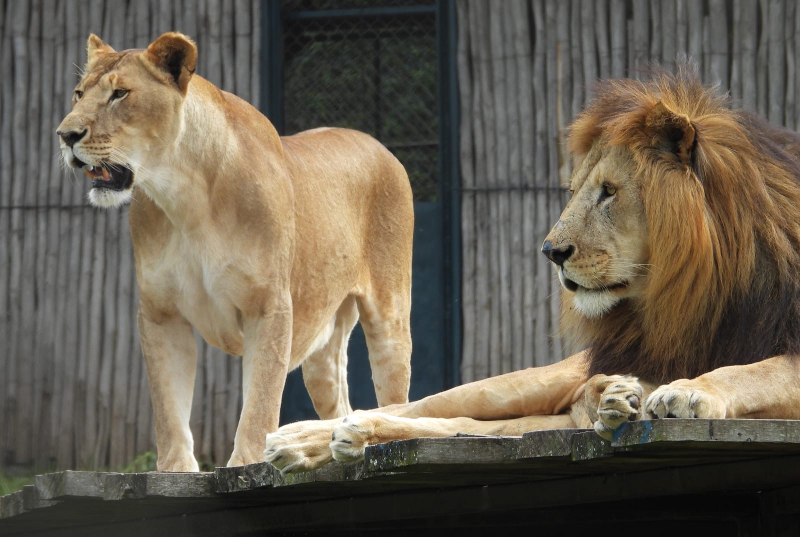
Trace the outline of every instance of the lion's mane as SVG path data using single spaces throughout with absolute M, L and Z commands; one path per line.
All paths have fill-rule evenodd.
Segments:
M 679 378 L 692 378 L 721 366 L 753 363 L 772 356 L 800 352 L 800 135 L 772 126 L 753 114 L 732 109 L 728 99 L 718 95 L 716 88 L 702 87 L 692 66 L 681 65 L 675 75 L 657 71 L 649 81 L 616 80 L 600 83 L 595 98 L 570 127 L 570 150 L 579 159 L 586 155 L 594 142 L 631 149 L 648 223 L 650 272 L 642 300 L 626 300 L 601 319 L 587 319 L 574 312 L 569 296 L 565 297 L 562 325 L 567 335 L 574 334 L 591 349 L 591 373 L 630 373 L 653 382 L 666 382 Z M 688 117 L 695 132 L 688 159 L 681 159 L 677 144 L 682 133 L 663 132 L 661 137 L 654 137 L 647 119 L 659 102 L 674 112 Z

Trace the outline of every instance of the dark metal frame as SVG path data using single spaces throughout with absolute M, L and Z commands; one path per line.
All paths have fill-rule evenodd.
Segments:
M 457 33 L 455 0 L 439 0 L 433 5 L 291 12 L 282 15 L 279 0 L 264 0 L 262 11 L 262 55 L 261 71 L 263 75 L 260 99 L 261 109 L 280 133 L 284 133 L 283 98 L 282 30 L 283 20 L 310 20 L 317 19 L 392 16 L 408 16 L 436 13 L 437 78 L 437 96 L 439 120 L 439 169 L 438 196 L 442 203 L 444 235 L 443 239 L 445 296 L 445 379 L 450 387 L 460 384 L 461 334 L 462 330 L 461 311 L 461 245 L 460 222 L 460 178 L 458 157 L 459 105 L 455 54 Z

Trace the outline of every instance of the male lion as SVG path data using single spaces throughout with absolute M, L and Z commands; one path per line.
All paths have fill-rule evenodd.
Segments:
M 515 435 L 537 429 L 592 426 L 608 439 L 623 422 L 642 418 L 800 418 L 800 202 L 800 135 L 771 126 L 746 112 L 731 110 L 726 100 L 700 85 L 691 69 L 682 66 L 676 75 L 658 74 L 649 82 L 622 80 L 601 84 L 597 96 L 571 127 L 569 141 L 576 164 L 570 187 L 572 197 L 541 248 L 554 264 L 563 287 L 563 330 L 588 345 L 586 350 L 553 365 L 520 371 L 461 386 L 416 402 L 353 415 L 342 421 L 309 422 L 286 425 L 267 438 L 266 460 L 286 472 L 308 470 L 334 458 L 347 461 L 362 457 L 365 445 L 420 436 L 448 436 L 457 432 Z
M 58 128 L 64 160 L 74 168 L 84 168 L 93 182 L 89 198 L 96 206 L 113 207 L 131 200 L 130 223 L 140 299 L 138 321 L 154 410 L 159 470 L 197 471 L 189 420 L 196 365 L 195 329 L 212 345 L 243 358 L 243 408 L 228 466 L 263 461 L 264 436 L 278 427 L 280 401 L 287 371 L 302 364 L 303 377 L 317 413 L 325 419 L 350 414 L 346 379 L 347 343 L 351 329 L 360 317 L 367 341 L 377 399 L 381 405 L 406 402 L 410 379 L 410 301 L 413 205 L 409 181 L 402 165 L 377 141 L 365 134 L 345 129 L 319 129 L 281 138 L 267 119 L 249 104 L 194 74 L 198 49 L 188 37 L 167 32 L 143 50 L 116 52 L 94 35 L 89 37 L 86 73 L 74 91 L 73 109 Z

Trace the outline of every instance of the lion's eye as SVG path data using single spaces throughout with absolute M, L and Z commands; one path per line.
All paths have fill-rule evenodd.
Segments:
M 129 90 L 125 89 L 116 89 L 112 94 L 110 99 L 108 100 L 112 101 L 114 100 L 123 98 L 124 96 L 128 94 Z
M 607 184 L 603 184 L 603 193 L 606 197 L 610 197 L 615 195 L 617 191 L 616 187 Z
M 83 92 L 79 90 L 76 90 L 74 93 L 75 100 L 77 101 L 81 99 L 83 95 Z

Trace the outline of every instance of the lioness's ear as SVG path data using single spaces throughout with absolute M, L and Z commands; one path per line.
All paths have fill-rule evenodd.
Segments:
M 91 34 L 87 41 L 87 62 L 84 71 L 87 72 L 91 71 L 94 65 L 101 55 L 116 52 L 113 48 L 106 44 L 95 34 Z
M 146 53 L 151 61 L 159 68 L 171 75 L 181 92 L 185 95 L 190 80 L 195 70 L 197 57 L 197 49 L 195 44 L 188 36 L 175 32 L 169 32 L 164 34 L 148 46 Z
M 675 155 L 684 166 L 690 166 L 696 139 L 696 131 L 688 116 L 674 112 L 662 102 L 658 101 L 653 107 L 645 118 L 645 129 L 656 147 Z

